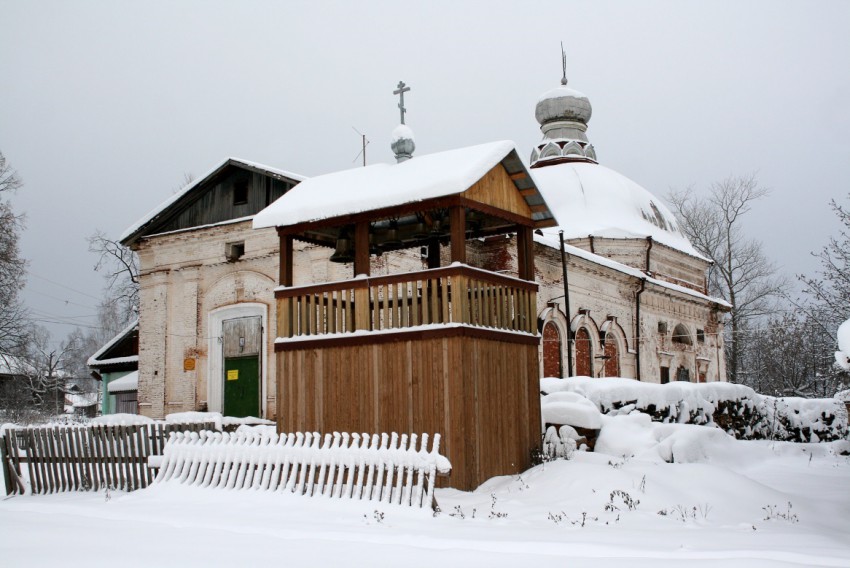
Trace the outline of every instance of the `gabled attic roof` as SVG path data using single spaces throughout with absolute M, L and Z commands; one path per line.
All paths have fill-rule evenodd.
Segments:
M 87 362 L 87 366 L 100 370 L 108 367 L 112 370 L 117 370 L 118 365 L 131 368 L 138 366 L 138 319 L 136 319 L 92 355 Z
M 337 172 L 311 178 L 301 183 L 254 217 L 254 228 L 289 226 L 320 221 L 348 215 L 390 208 L 460 194 L 471 187 L 492 169 L 501 163 L 519 193 L 532 212 L 532 218 L 537 226 L 552 226 L 555 221 L 527 170 L 518 156 L 513 141 L 501 141 L 420 156 L 395 164 L 379 164 Z
M 184 187 L 125 230 L 119 240 L 124 246 L 129 246 L 143 236 L 150 233 L 150 229 L 155 226 L 157 222 L 168 217 L 172 212 L 186 207 L 200 197 L 207 182 L 221 173 L 227 168 L 233 166 L 272 177 L 297 183 L 308 178 L 298 174 L 230 156 L 209 171 Z

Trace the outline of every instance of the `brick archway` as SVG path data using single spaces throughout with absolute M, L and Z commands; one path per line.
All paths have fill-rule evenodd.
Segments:
M 547 322 L 543 328 L 542 338 L 543 342 L 543 377 L 563 377 L 562 360 L 562 346 L 560 333 L 556 325 L 552 322 Z

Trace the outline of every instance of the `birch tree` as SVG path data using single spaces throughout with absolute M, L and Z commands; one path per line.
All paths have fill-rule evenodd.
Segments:
M 760 185 L 754 175 L 739 177 L 731 177 L 712 184 L 705 195 L 698 195 L 692 188 L 670 192 L 668 199 L 680 223 L 680 227 L 696 249 L 713 263 L 708 274 L 709 289 L 712 294 L 725 300 L 732 305 L 729 323 L 725 328 L 727 335 L 725 339 L 728 376 L 732 382 L 741 382 L 740 372 L 746 340 L 743 332 L 749 323 L 770 313 L 785 291 L 786 281 L 777 275 L 777 268 L 764 254 L 762 244 L 757 240 L 747 237 L 744 227 L 745 219 L 754 202 L 768 194 L 768 190 Z
M 797 278 L 804 284 L 804 292 L 820 310 L 823 317 L 822 321 L 828 332 L 834 333 L 839 324 L 850 317 L 850 210 L 832 199 L 831 206 L 841 225 L 837 236 L 830 237 L 828 243 L 819 252 L 813 253 L 820 261 L 821 269 L 812 277 L 801 275 Z M 807 311 L 812 311 L 804 306 Z

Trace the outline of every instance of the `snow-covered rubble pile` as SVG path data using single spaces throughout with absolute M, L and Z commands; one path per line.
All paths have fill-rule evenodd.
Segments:
M 703 463 L 709 461 L 711 456 L 721 450 L 730 448 L 735 442 L 734 438 L 718 429 L 706 428 L 691 424 L 668 424 L 653 422 L 648 415 L 638 412 L 632 412 L 631 414 L 605 417 L 604 424 L 596 446 L 596 452 L 619 457 L 629 457 L 656 462 L 681 463 Z
M 122 413 L 115 413 L 94 418 L 88 423 L 95 425 L 107 425 L 111 426 L 115 425 L 120 426 L 135 425 L 152 424 L 156 422 L 152 419 L 142 415 Z
M 837 364 L 845 371 L 850 371 L 850 320 L 846 320 L 838 329 L 837 336 L 838 347 L 839 349 L 835 354 Z
M 545 399 L 555 393 L 571 392 L 589 399 L 604 414 L 614 416 L 638 410 L 657 422 L 715 426 L 740 439 L 776 439 L 801 442 L 831 441 L 847 438 L 848 419 L 845 407 L 836 399 L 779 398 L 761 395 L 746 386 L 727 383 L 672 383 L 664 385 L 639 382 L 631 379 L 617 378 L 595 379 L 584 377 L 574 377 L 568 379 L 546 378 L 541 380 L 541 389 Z
M 91 419 L 88 423 L 95 425 L 110 425 L 121 426 L 151 424 L 163 422 L 170 425 L 211 424 L 215 430 L 233 432 L 245 428 L 273 427 L 275 423 L 269 420 L 253 417 L 229 417 L 217 412 L 181 412 L 167 415 L 163 421 L 158 421 L 142 415 L 121 413 L 106 415 Z
M 218 412 L 199 412 L 191 411 L 189 412 L 173 413 L 165 416 L 165 422 L 172 424 L 182 424 L 211 423 L 215 424 L 215 429 L 220 431 L 235 432 L 242 426 L 272 426 L 276 423 L 272 421 L 255 417 L 247 417 L 241 418 L 225 416 Z
M 598 430 L 601 426 L 601 415 L 598 407 L 581 394 L 568 391 L 559 391 L 543 396 L 541 404 L 543 418 L 545 423 L 564 425 L 593 430 Z

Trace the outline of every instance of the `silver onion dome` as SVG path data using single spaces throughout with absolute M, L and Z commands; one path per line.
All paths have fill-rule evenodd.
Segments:
M 541 126 L 553 121 L 569 121 L 582 123 L 586 126 L 591 117 L 592 109 L 590 102 L 586 95 L 565 85 L 561 85 L 543 94 L 536 105 L 535 116 Z
M 530 162 L 532 167 L 545 165 L 545 163 L 558 163 L 566 161 L 596 161 L 596 154 L 586 135 L 587 126 L 592 114 L 592 108 L 588 97 L 582 93 L 565 85 L 567 80 L 563 80 L 561 85 L 544 93 L 538 101 L 535 110 L 535 115 L 543 134 L 543 140 L 533 149 Z
M 415 144 L 413 132 L 406 124 L 399 124 L 393 131 L 391 137 L 391 148 L 395 156 L 398 164 L 411 158 L 415 148 Z

